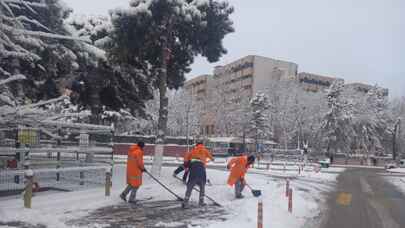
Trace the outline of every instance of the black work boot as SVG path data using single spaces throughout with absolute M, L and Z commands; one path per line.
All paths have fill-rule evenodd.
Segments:
M 184 199 L 184 201 L 182 203 L 182 208 L 184 209 L 188 209 L 189 207 L 189 200 L 188 199 Z
M 120 198 L 124 201 L 126 202 L 126 196 L 124 194 L 120 194 Z
M 245 197 L 241 194 L 240 194 L 236 196 L 236 199 L 243 199 Z
M 207 205 L 204 201 L 204 199 L 200 199 L 199 202 L 199 206 L 202 207 L 206 206 Z

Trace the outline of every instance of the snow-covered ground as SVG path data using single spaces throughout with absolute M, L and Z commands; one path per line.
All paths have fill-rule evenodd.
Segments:
M 405 168 L 394 168 L 392 169 L 387 169 L 388 172 L 393 173 L 400 173 L 405 174 Z
M 405 176 L 403 177 L 394 177 L 386 176 L 385 179 L 387 180 L 395 186 L 403 193 L 405 194 Z
M 402 192 L 405 194 L 405 168 L 395 168 L 393 169 L 387 169 L 387 172 L 390 174 L 384 175 L 384 178 L 395 186 Z
M 251 169 L 246 178 L 253 188 L 262 190 L 263 195 L 264 227 L 286 227 L 290 228 L 307 226 L 318 220 L 326 192 L 334 188 L 337 173 L 343 169 L 335 169 L 333 173 L 316 173 L 309 170 L 302 172 L 300 176 L 290 174 L 293 193 L 293 213 L 288 213 L 288 201 L 285 195 L 285 178 L 275 177 L 272 171 Z M 47 227 L 78 227 L 77 223 L 71 223 L 91 214 L 94 210 L 106 207 L 124 205 L 118 196 L 125 186 L 125 165 L 116 165 L 114 169 L 112 197 L 104 197 L 104 188 L 100 188 L 64 193 L 40 193 L 33 198 L 32 209 L 24 209 L 22 198 L 0 199 L 0 225 L 13 221 L 25 222 L 31 225 L 43 224 Z M 245 198 L 241 200 L 234 200 L 233 189 L 226 185 L 228 172 L 222 170 L 208 169 L 207 173 L 212 185 L 206 187 L 206 193 L 224 206 L 226 220 L 211 220 L 208 214 L 206 219 L 183 218 L 172 221 L 155 221 L 155 227 L 186 227 L 186 224 L 193 224 L 193 226 L 214 228 L 227 227 L 243 228 L 248 227 L 255 227 L 257 223 L 257 207 L 258 199 L 253 197 L 246 188 L 244 192 Z M 149 178 L 144 175 L 144 184 L 138 193 L 138 198 L 154 197 L 151 201 L 175 200 L 175 198 Z M 182 197 L 186 188 L 181 182 L 171 176 L 174 169 L 173 167 L 163 168 L 161 180 Z M 107 227 L 108 221 L 103 224 L 98 222 L 91 223 L 86 227 Z M 194 192 L 191 200 L 197 202 L 198 193 Z M 284 175 L 289 176 L 285 171 Z M 177 206 L 176 210 L 181 210 Z

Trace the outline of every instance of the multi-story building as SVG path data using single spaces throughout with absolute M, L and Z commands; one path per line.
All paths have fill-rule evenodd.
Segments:
M 222 112 L 233 112 L 244 104 L 247 104 L 254 94 L 260 91 L 264 91 L 274 83 L 281 80 L 289 80 L 296 79 L 298 65 L 294 63 L 290 62 L 273 59 L 265 57 L 250 55 L 230 63 L 224 66 L 219 66 L 215 67 L 213 76 L 205 75 L 199 76 L 186 82 L 185 87 L 186 91 L 192 95 L 193 99 L 199 105 L 198 101 L 204 101 L 206 109 L 202 112 L 201 127 L 203 134 L 210 135 L 215 134 L 215 127 L 217 120 L 216 110 L 220 107 Z
M 207 96 L 208 88 L 208 81 L 210 77 L 211 79 L 211 75 L 203 75 L 196 77 L 185 82 L 184 87 L 187 92 L 191 97 L 193 100 L 193 102 L 201 102 L 205 100 Z

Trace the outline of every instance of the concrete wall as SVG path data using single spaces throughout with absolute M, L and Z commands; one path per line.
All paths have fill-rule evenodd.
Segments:
M 290 62 L 273 59 L 265 57 L 258 56 L 254 56 L 254 73 L 253 92 L 254 94 L 258 92 L 266 89 L 270 87 L 274 83 L 281 80 L 296 80 L 297 76 L 298 65 L 294 63 Z

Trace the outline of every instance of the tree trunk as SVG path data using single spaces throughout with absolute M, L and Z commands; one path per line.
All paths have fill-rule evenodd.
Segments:
M 165 37 L 163 37 L 163 43 L 161 53 L 161 57 L 162 63 L 159 78 L 159 92 L 160 100 L 157 138 L 155 144 L 155 150 L 154 159 L 152 167 L 152 174 L 160 176 L 163 161 L 163 157 L 165 138 L 167 129 L 168 107 L 167 86 L 167 77 L 168 79 L 167 71 L 167 67 L 170 56 L 170 49 L 169 45 L 171 33 L 171 20 L 170 17 L 167 21 L 167 33 Z
M 398 125 L 396 124 L 394 128 L 393 135 L 392 133 L 393 137 L 393 143 L 392 148 L 393 146 L 392 151 L 393 159 L 395 162 L 397 157 L 396 144 L 396 139 L 397 129 Z

